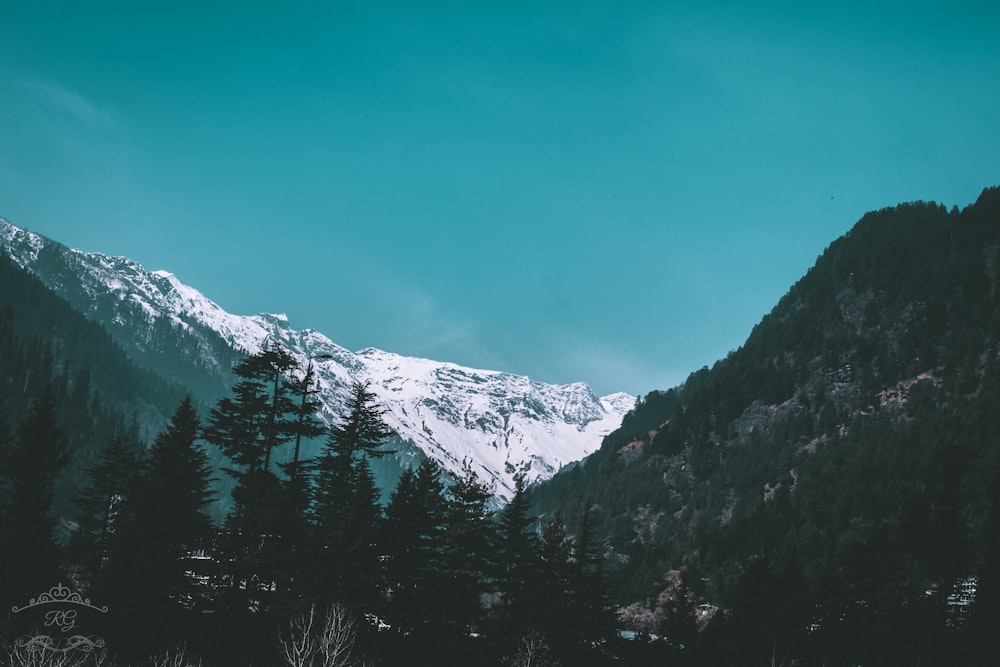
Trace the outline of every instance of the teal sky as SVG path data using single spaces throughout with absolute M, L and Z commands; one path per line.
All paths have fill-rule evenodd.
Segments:
M 547 382 L 587 381 L 599 393 L 667 388 L 740 345 L 755 324 L 830 244 L 868 210 L 919 199 L 965 206 L 1000 176 L 1000 2 L 707 3 L 703 2 L 268 2 L 0 2 L 0 216 L 74 247 L 132 257 L 149 269 L 167 269 L 235 313 L 286 312 L 295 328 L 316 328 L 351 350 L 367 347 L 519 373 Z

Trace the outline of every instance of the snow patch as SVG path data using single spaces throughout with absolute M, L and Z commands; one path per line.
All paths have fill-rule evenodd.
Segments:
M 311 362 L 317 374 L 322 418 L 329 423 L 339 414 L 354 381 L 368 381 L 385 410 L 384 420 L 403 438 L 439 462 L 449 473 L 460 474 L 467 463 L 502 501 L 510 498 L 515 487 L 515 476 L 522 475 L 528 483 L 547 479 L 562 467 L 597 451 L 604 437 L 619 426 L 624 415 L 635 407 L 636 398 L 622 392 L 597 398 L 587 384 L 580 382 L 563 385 L 544 384 L 524 376 L 399 355 L 368 347 L 352 353 L 315 330 L 292 330 L 286 314 L 233 315 L 167 270 L 145 271 L 141 265 L 127 258 L 73 251 L 0 220 L 0 240 L 17 263 L 33 271 L 56 293 L 68 288 L 54 280 L 45 281 L 45 268 L 36 266 L 39 251 L 48 245 L 62 251 L 63 262 L 87 295 L 110 294 L 116 303 L 130 304 L 129 312 L 138 308 L 151 326 L 160 320 L 195 333 L 199 330 L 214 332 L 234 349 L 248 354 L 260 350 L 267 339 L 279 342 L 305 369 Z M 197 351 L 206 367 L 220 367 L 207 343 Z M 124 326 L 127 313 L 116 312 L 101 316 Z

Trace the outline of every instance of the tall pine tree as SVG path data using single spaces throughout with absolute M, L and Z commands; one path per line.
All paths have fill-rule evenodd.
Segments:
M 35 400 L 19 425 L 13 442 L 4 449 L 4 459 L 0 464 L 0 488 L 5 490 L 0 518 L 0 609 L 9 609 L 16 604 L 22 604 L 58 583 L 60 578 L 58 570 L 60 552 L 53 535 L 56 521 L 51 513 L 57 476 L 70 461 L 65 435 L 56 418 L 56 406 L 51 392 L 47 387 Z
M 393 432 L 382 420 L 384 410 L 379 406 L 368 382 L 355 382 L 344 413 L 331 427 L 324 451 L 312 465 L 313 481 L 312 519 L 314 530 L 312 565 L 304 573 L 315 581 L 314 589 L 322 594 L 324 604 L 334 602 L 370 611 L 380 602 L 379 544 L 383 512 L 378 502 L 378 495 L 367 457 L 383 455 L 382 447 Z
M 93 577 L 103 561 L 107 558 L 110 539 L 114 533 L 125 501 L 132 495 L 140 474 L 141 451 L 137 442 L 120 436 L 113 436 L 105 444 L 101 451 L 98 461 L 87 469 L 88 480 L 77 496 L 76 505 L 79 511 L 76 530 L 70 540 L 71 552 L 75 561 L 83 567 Z
M 308 486 L 305 462 L 301 460 L 301 440 L 319 437 L 326 431 L 316 415 L 322 404 L 313 397 L 319 392 L 314 366 L 314 359 L 310 358 L 305 372 L 302 377 L 293 377 L 289 382 L 289 389 L 297 407 L 295 415 L 288 423 L 294 437 L 293 460 L 280 465 L 289 478 L 288 486 L 297 515 L 303 517 L 308 508 Z M 328 358 L 332 355 L 320 355 L 320 358 Z
M 604 545 L 599 541 L 594 524 L 594 509 L 589 506 L 584 509 L 576 544 L 572 591 L 573 625 L 576 629 L 578 656 L 575 664 L 599 664 L 604 660 L 603 652 L 617 640 L 617 626 L 604 567 Z
M 574 618 L 577 611 L 574 607 L 576 602 L 573 587 L 575 583 L 575 563 L 572 558 L 572 541 L 566 531 L 561 513 L 557 511 L 545 524 L 541 535 L 538 584 L 539 588 L 538 602 L 541 606 L 537 631 L 547 642 L 556 654 L 567 654 L 576 644 L 576 630 Z
M 389 600 L 388 618 L 391 626 L 404 633 L 411 632 L 425 638 L 438 613 L 433 608 L 438 602 L 435 596 L 438 586 L 444 525 L 445 498 L 438 465 L 430 459 L 424 459 L 416 471 L 405 470 L 386 508 L 386 521 L 389 559 L 386 565 Z
M 541 591 L 538 580 L 539 566 L 539 548 L 537 536 L 533 530 L 534 517 L 530 516 L 523 478 L 518 477 L 513 497 L 500 515 L 497 550 L 498 562 L 497 580 L 500 596 L 500 605 L 498 610 L 499 634 L 512 646 L 522 637 L 544 624 L 539 596 Z
M 233 395 L 219 400 L 211 412 L 201 435 L 206 441 L 219 447 L 237 467 L 226 471 L 238 480 L 232 494 L 234 506 L 226 521 L 226 534 L 218 541 L 216 559 L 224 564 L 217 585 L 228 589 L 228 607 L 238 610 L 275 605 L 275 598 L 288 592 L 291 585 L 301 507 L 290 490 L 271 469 L 270 462 L 273 450 L 291 440 L 301 430 L 298 409 L 288 375 L 297 365 L 293 357 L 274 340 L 267 340 L 260 351 L 240 361 L 233 370 L 239 380 L 233 389 Z
M 482 599 L 494 574 L 494 552 L 496 544 L 495 526 L 488 504 L 492 497 L 490 491 L 477 477 L 467 464 L 462 476 L 447 489 L 447 499 L 444 510 L 444 532 L 442 538 L 442 563 L 440 589 L 436 600 L 443 631 L 455 637 L 462 637 L 481 623 Z
M 142 472 L 141 484 L 126 501 L 111 540 L 107 565 L 101 572 L 101 590 L 115 617 L 115 625 L 122 647 L 146 656 L 151 646 L 166 648 L 177 641 L 175 634 L 195 617 L 200 601 L 208 593 L 187 573 L 195 569 L 194 552 L 203 547 L 213 528 L 205 511 L 212 497 L 210 468 L 205 450 L 197 443 L 199 421 L 190 398 L 185 396 L 165 430 L 157 435 Z
M 203 433 L 205 440 L 220 447 L 225 455 L 238 465 L 246 468 L 248 472 L 269 471 L 272 452 L 277 447 L 291 440 L 298 429 L 298 411 L 287 376 L 297 365 L 293 357 L 275 341 L 269 341 L 261 351 L 246 358 L 236 365 L 233 372 L 240 378 L 233 390 L 233 398 L 222 398 L 211 411 Z

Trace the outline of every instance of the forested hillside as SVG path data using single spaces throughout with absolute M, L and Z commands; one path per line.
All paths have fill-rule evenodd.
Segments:
M 74 415 L 59 375 L 44 385 L 9 430 L 0 422 L 0 643 L 14 665 L 343 665 L 538 664 L 543 654 L 579 666 L 613 664 L 622 648 L 591 523 L 586 514 L 578 527 L 550 521 L 540 539 L 532 530 L 522 482 L 502 513 L 490 509 L 491 491 L 469 467 L 462 478 L 447 482 L 442 469 L 431 458 L 404 472 L 386 504 L 380 501 L 370 462 L 388 454 L 392 432 L 368 383 L 357 382 L 339 420 L 327 429 L 318 420 L 314 369 L 298 375 L 295 359 L 275 343 L 237 364 L 235 388 L 202 418 L 186 396 L 147 450 L 140 452 L 133 433 L 112 429 L 98 451 L 86 454 L 86 473 L 71 500 L 74 523 L 57 540 L 57 483 L 71 462 L 85 455 L 65 426 Z M 222 471 L 232 481 L 231 502 L 221 527 L 210 520 L 209 511 L 218 501 L 208 452 L 217 448 L 228 460 Z M 326 435 L 320 456 L 302 455 L 301 438 Z M 272 453 L 287 443 L 295 447 L 292 461 L 277 462 Z M 59 626 L 37 620 L 67 619 Z
M 648 395 L 594 455 L 532 491 L 533 505 L 543 517 L 559 511 L 571 520 L 590 506 L 604 538 L 617 598 L 638 628 L 680 634 L 701 602 L 700 624 L 721 607 L 700 637 L 727 655 L 710 654 L 722 664 L 764 664 L 764 658 L 813 658 L 818 663 L 960 664 L 973 658 L 971 636 L 994 594 L 997 536 L 988 517 L 996 497 L 1000 434 L 1000 190 L 993 187 L 962 212 L 922 201 L 866 214 L 848 234 L 831 244 L 812 268 L 754 329 L 744 345 L 716 364 L 693 373 L 682 386 Z M 978 576 L 978 615 L 949 597 L 956 583 Z
M 51 292 L 29 273 L 15 265 L 5 256 L 0 256 L 0 387 L 3 417 L 11 426 L 18 424 L 34 400 L 46 390 L 50 391 L 58 412 L 58 419 L 67 436 L 70 459 L 58 487 L 56 515 L 66 519 L 74 514 L 69 499 L 106 442 L 115 436 L 137 441 L 149 441 L 154 433 L 165 424 L 168 416 L 184 394 L 182 389 L 138 368 L 99 325 L 88 320 Z
M 34 241 L 29 234 L 18 234 L 11 241 L 15 250 L 21 245 L 29 245 L 36 258 L 28 268 L 47 287 L 90 321 L 100 324 L 105 332 L 138 366 L 173 384 L 184 387 L 199 404 L 210 404 L 229 389 L 229 371 L 244 354 L 230 346 L 216 334 L 191 324 L 183 324 L 163 318 L 149 318 L 148 305 L 123 293 L 105 289 L 98 283 L 87 280 L 95 266 L 105 270 L 133 271 L 137 265 L 126 258 L 79 253 L 57 243 L 43 243 L 36 252 L 32 246 Z M 169 291 L 169 285 L 161 288 Z

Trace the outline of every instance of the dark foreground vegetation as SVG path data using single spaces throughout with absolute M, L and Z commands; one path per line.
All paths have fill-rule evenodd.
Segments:
M 73 517 L 60 544 L 52 511 L 57 480 L 72 458 L 59 410 L 66 393 L 46 383 L 15 427 L 0 429 L 0 529 L 2 533 L 0 608 L 5 610 L 2 636 L 16 659 L 19 639 L 50 636 L 57 650 L 67 646 L 72 634 L 45 623 L 51 618 L 24 606 L 41 595 L 77 592 L 107 613 L 79 608 L 79 626 L 105 643 L 87 659 L 112 664 L 141 664 L 158 655 L 222 665 L 377 664 L 389 665 L 538 663 L 542 655 L 558 656 L 567 664 L 602 664 L 614 654 L 617 627 L 589 514 L 573 528 L 552 519 L 538 535 L 521 487 L 500 516 L 493 515 L 490 491 L 470 473 L 448 482 L 430 459 L 405 473 L 383 508 L 369 468 L 369 458 L 381 456 L 390 434 L 368 385 L 356 384 L 341 419 L 328 431 L 322 456 L 275 465 L 270 460 L 274 448 L 324 433 L 316 419 L 312 368 L 301 369 L 275 344 L 236 365 L 237 382 L 231 396 L 220 400 L 203 421 L 186 397 L 148 449 L 126 429 L 108 438 L 75 496 Z M 235 478 L 232 509 L 222 527 L 213 526 L 206 511 L 213 500 L 211 470 L 203 443 L 221 449 L 232 465 L 223 472 Z M 34 658 L 84 658 L 85 652 L 40 649 Z

